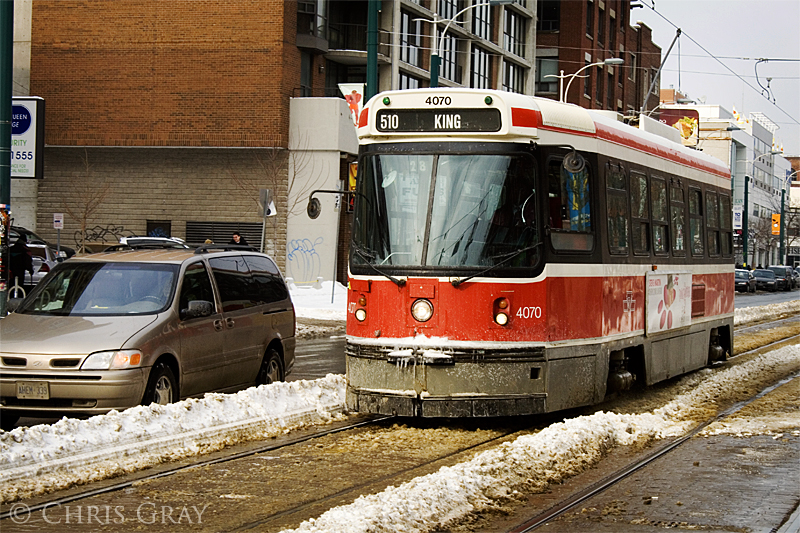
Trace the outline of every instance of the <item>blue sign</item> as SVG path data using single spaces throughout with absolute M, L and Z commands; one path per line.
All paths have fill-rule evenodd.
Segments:
M 12 105 L 12 114 L 11 119 L 12 135 L 21 135 L 28 131 L 32 122 L 31 112 L 25 107 L 20 105 Z

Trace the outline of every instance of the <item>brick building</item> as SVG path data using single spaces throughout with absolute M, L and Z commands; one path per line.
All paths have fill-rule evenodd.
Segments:
M 651 29 L 639 21 L 631 26 L 631 0 L 577 0 L 573 1 L 539 0 L 536 42 L 537 46 L 536 95 L 558 99 L 560 94 L 560 79 L 552 76 L 569 76 L 585 68 L 580 74 L 589 76 L 573 79 L 565 100 L 586 108 L 612 110 L 627 116 L 637 114 L 644 107 L 650 111 L 659 104 L 659 80 L 650 89 L 653 79 L 657 78 L 661 60 L 661 48 L 652 42 Z M 621 58 L 625 63 L 620 66 L 601 65 L 586 67 L 610 58 Z M 564 78 L 565 90 L 570 81 Z
M 82 240 L 112 242 L 124 235 L 171 235 L 193 241 L 228 241 L 233 230 L 241 231 L 252 244 L 261 243 L 263 222 L 258 203 L 260 189 L 271 189 L 278 213 L 264 224 L 265 250 L 276 258 L 286 274 L 302 282 L 331 277 L 335 257 L 338 280 L 345 279 L 346 257 L 348 215 L 338 208 L 334 195 L 321 196 L 323 216 L 311 222 L 304 210 L 310 191 L 342 187 L 358 147 L 338 84 L 366 82 L 366 42 L 367 0 L 96 0 L 15 0 L 14 95 L 43 97 L 46 102 L 46 139 L 44 180 L 12 179 L 12 217 L 54 241 L 53 213 L 64 213 L 63 243 L 73 245 Z M 630 0 L 556 2 L 521 0 L 503 6 L 476 0 L 383 0 L 379 5 L 378 90 L 429 86 L 432 49 L 441 52 L 440 85 L 489 88 L 557 97 L 548 81 L 535 74 L 537 65 L 571 73 L 587 63 L 614 56 L 626 58 L 622 68 L 589 69 L 586 97 L 573 87 L 569 99 L 585 106 L 629 112 L 637 109 L 660 60 L 660 49 L 652 44 L 647 26 L 629 26 Z M 452 19 L 443 38 L 432 39 L 432 19 Z M 541 42 L 537 42 L 536 9 L 540 8 Z
M 341 158 L 354 157 L 358 147 L 344 101 L 336 99 L 316 108 L 316 119 L 295 125 L 290 116 L 290 100 L 300 95 L 302 52 L 296 45 L 298 3 L 281 0 L 172 1 L 136 0 L 84 2 L 68 0 L 15 0 L 15 89 L 15 95 L 38 95 L 46 100 L 45 166 L 43 180 L 12 180 L 12 213 L 16 223 L 34 228 L 43 236 L 54 241 L 53 213 L 64 213 L 63 243 L 80 245 L 82 233 L 88 241 L 110 243 L 125 235 L 171 235 L 194 241 L 228 242 L 234 229 L 241 231 L 252 245 L 261 243 L 263 222 L 258 203 L 260 189 L 271 189 L 278 215 L 266 221 L 265 248 L 287 271 L 292 269 L 287 260 L 292 218 L 305 218 L 305 202 L 311 189 L 336 187 L 342 177 Z M 335 222 L 318 220 L 321 234 L 310 242 L 327 241 L 328 248 L 335 249 Z M 331 129 L 323 143 L 311 143 L 310 132 L 319 130 Z M 324 87 L 324 73 L 309 77 L 314 87 Z M 304 273 L 313 279 L 324 274 L 318 269 Z

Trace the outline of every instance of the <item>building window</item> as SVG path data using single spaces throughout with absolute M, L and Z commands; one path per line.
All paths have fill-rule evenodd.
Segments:
M 616 17 L 609 17 L 609 45 L 608 49 L 615 54 L 617 45 L 616 42 L 617 33 L 616 22 Z
M 491 40 L 491 6 L 487 4 L 472 4 L 477 6 L 473 8 L 472 25 L 472 30 L 475 35 L 485 40 Z
M 584 95 L 587 97 L 591 97 L 591 78 L 589 73 L 589 69 L 587 69 L 586 73 L 583 78 Z M 588 66 L 591 63 L 586 59 L 584 67 Z
M 506 10 L 504 44 L 504 49 L 521 57 L 525 54 L 524 53 L 525 20 L 519 15 L 513 12 Z
M 651 93 L 657 96 L 660 96 L 660 91 L 659 84 L 657 81 L 653 86 Z M 658 69 L 651 69 L 650 81 L 657 80 L 658 74 Z M 649 85 L 648 88 L 649 90 Z
M 446 34 L 443 39 L 443 47 L 441 51 L 441 57 L 440 76 L 456 83 L 461 83 L 460 69 L 457 64 L 457 40 L 455 36 L 451 34 Z
M 538 58 L 536 61 L 536 85 L 535 90 L 536 94 L 545 93 L 558 93 L 558 78 L 545 77 L 549 75 L 558 75 L 558 59 Z
M 490 58 L 490 54 L 485 50 L 477 46 L 472 48 L 471 69 L 471 87 L 474 88 L 486 89 L 490 88 L 491 79 Z
M 607 109 L 615 109 L 614 100 L 614 76 L 612 72 L 607 73 L 607 86 L 606 105 Z
M 504 71 L 503 90 L 510 92 L 523 93 L 523 69 L 519 66 L 513 63 L 506 61 L 504 65 Z
M 308 97 L 312 96 L 312 72 L 313 56 L 306 52 L 301 52 L 300 79 L 300 97 Z
M 399 89 L 416 89 L 421 87 L 420 81 L 419 79 L 404 73 L 400 71 L 399 78 Z
M 446 19 L 450 19 L 454 18 L 456 14 L 460 11 L 461 0 L 438 0 L 438 13 L 440 17 Z
M 636 81 L 637 61 L 637 56 L 633 53 L 629 53 L 628 79 L 634 82 Z
M 537 3 L 537 31 L 559 31 L 560 9 L 560 1 L 556 0 L 542 0 Z
M 400 60 L 417 67 L 421 67 L 421 48 L 422 20 L 413 20 L 413 16 L 404 10 L 401 14 Z
M 594 38 L 594 1 L 590 0 L 586 2 L 587 9 L 586 20 L 586 33 L 590 38 Z
M 605 10 L 600 8 L 598 16 L 598 20 L 597 41 L 598 45 L 602 45 L 605 41 Z

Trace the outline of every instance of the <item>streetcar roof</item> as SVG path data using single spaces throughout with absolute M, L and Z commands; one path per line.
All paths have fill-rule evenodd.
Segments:
M 608 117 L 607 113 L 588 110 L 576 105 L 543 98 L 502 91 L 458 88 L 427 88 L 383 92 L 369 99 L 361 114 L 358 127 L 359 143 L 419 141 L 421 137 L 435 140 L 529 142 L 533 139 L 541 145 L 569 145 L 581 150 L 606 153 L 621 159 L 635 161 L 663 172 L 675 172 L 670 166 L 676 164 L 720 178 L 730 180 L 730 170 L 719 159 L 666 138 Z M 464 112 L 477 112 L 488 113 L 488 109 L 500 114 L 499 124 L 492 130 L 493 118 L 486 114 L 459 122 L 447 121 L 448 115 Z M 400 123 L 396 119 L 379 124 L 377 118 L 400 114 Z M 479 122 L 485 116 L 491 125 Z

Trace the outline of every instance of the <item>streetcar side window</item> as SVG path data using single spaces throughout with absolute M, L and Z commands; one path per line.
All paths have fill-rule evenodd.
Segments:
M 649 227 L 648 186 L 647 177 L 643 174 L 631 170 L 630 188 L 632 227 L 632 243 L 634 254 L 641 255 L 648 255 L 650 251 Z
M 719 197 L 720 208 L 719 212 L 720 216 L 720 236 L 721 252 L 724 257 L 730 257 L 732 254 L 732 222 L 731 218 L 732 214 L 731 204 L 731 200 L 729 196 L 724 194 L 720 194 Z
M 654 252 L 658 255 L 663 255 L 667 254 L 667 195 L 666 182 L 662 179 L 654 178 L 652 181 L 652 212 L 653 234 L 653 246 Z
M 709 256 L 720 256 L 721 248 L 719 225 L 719 212 L 718 197 L 716 193 L 706 192 L 706 220 Z
M 679 184 L 674 183 L 670 188 L 670 225 L 672 240 L 672 251 L 674 255 L 682 256 L 685 255 L 686 243 L 685 211 L 684 198 L 684 192 Z
M 692 256 L 700 256 L 704 255 L 703 235 L 704 231 L 702 213 L 702 195 L 699 189 L 690 188 L 689 193 L 689 228 L 691 252 Z M 709 240 L 709 252 L 712 245 L 710 237 Z
M 547 163 L 548 189 L 549 225 L 551 229 L 551 244 L 555 250 L 568 251 L 591 251 L 594 245 L 590 198 L 591 186 L 591 171 L 588 163 L 584 164 L 578 171 L 569 171 L 563 164 L 563 158 L 553 158 Z
M 627 254 L 628 248 L 628 211 L 627 182 L 624 170 L 620 163 L 606 163 L 606 169 L 608 231 L 609 249 L 612 254 Z

